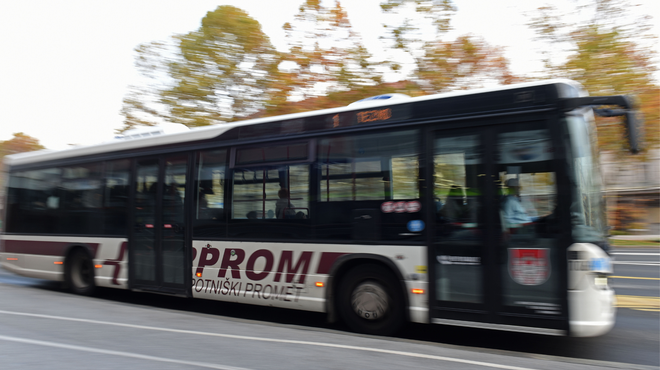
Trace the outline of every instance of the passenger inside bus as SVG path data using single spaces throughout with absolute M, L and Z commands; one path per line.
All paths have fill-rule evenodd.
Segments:
M 283 188 L 278 191 L 279 200 L 277 200 L 275 213 L 277 218 L 280 219 L 287 218 L 291 218 L 295 215 L 295 211 L 293 210 L 294 206 L 290 201 L 288 189 Z
M 520 194 L 522 187 L 517 178 L 511 178 L 506 181 L 506 183 L 508 194 L 504 199 L 502 205 L 503 215 L 507 224 L 512 225 L 521 225 L 533 223 L 536 219 L 530 216 L 521 201 Z

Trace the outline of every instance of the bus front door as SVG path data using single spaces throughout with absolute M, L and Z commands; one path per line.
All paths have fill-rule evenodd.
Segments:
M 540 123 L 527 122 L 460 132 L 437 132 L 433 139 L 433 194 L 435 205 L 433 239 L 429 255 L 434 299 L 431 310 L 431 318 L 434 323 L 556 334 L 561 334 L 566 328 L 565 282 L 561 277 L 565 272 L 565 254 L 560 249 L 560 233 L 555 225 L 556 187 L 554 148 L 549 131 Z
M 135 164 L 133 228 L 130 243 L 130 255 L 131 287 L 137 289 L 150 290 L 173 294 L 185 294 L 187 286 L 186 282 L 187 261 L 186 244 L 186 215 L 185 208 L 188 159 L 188 155 L 174 155 L 160 158 L 137 160 Z

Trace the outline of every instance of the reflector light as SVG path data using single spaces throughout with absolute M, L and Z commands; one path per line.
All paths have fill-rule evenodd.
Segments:
M 164 224 L 164 228 L 172 228 L 172 225 L 170 224 Z
M 97 268 L 102 268 L 103 265 L 95 265 L 95 268 L 99 269 Z
M 154 227 L 153 224 L 145 224 L 145 228 L 153 228 Z
M 324 283 L 322 282 L 315 282 L 315 286 L 320 287 L 324 287 Z
M 424 289 L 412 289 L 412 293 L 415 294 L 424 294 Z
M 61 261 L 55 261 L 54 264 L 58 265 L 62 265 L 64 263 Z
M 197 278 L 198 277 L 201 277 L 203 275 L 201 274 L 203 273 L 200 272 L 196 273 Z
M 19 259 L 17 258 L 7 258 L 8 261 L 16 261 Z

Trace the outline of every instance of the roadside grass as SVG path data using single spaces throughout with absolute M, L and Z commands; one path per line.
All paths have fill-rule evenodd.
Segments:
M 628 246 L 635 247 L 639 246 L 644 247 L 660 247 L 660 240 L 650 240 L 646 241 L 638 240 L 626 240 L 614 239 L 610 239 L 610 245 L 617 247 L 623 247 Z

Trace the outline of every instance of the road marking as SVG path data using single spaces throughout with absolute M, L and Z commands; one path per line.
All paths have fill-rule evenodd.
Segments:
M 36 345 L 59 348 L 87 352 L 126 357 L 144 360 L 164 362 L 215 369 L 226 370 L 248 370 L 250 369 L 201 362 L 187 361 L 151 356 L 127 352 L 101 349 L 96 348 L 65 344 L 14 337 L 0 335 L 0 340 Z
M 660 297 L 638 296 L 634 296 L 616 295 L 616 306 L 622 308 L 629 308 L 635 310 L 654 312 L 660 312 Z
M 616 255 L 626 255 L 645 256 L 660 256 L 660 253 L 646 253 L 620 252 L 614 252 L 611 254 Z
M 650 263 L 630 262 L 628 262 L 614 261 L 613 264 L 618 265 L 629 265 L 648 266 L 660 266 L 660 262 Z
M 609 278 L 620 279 L 631 279 L 648 280 L 660 280 L 660 278 L 639 277 L 622 276 L 609 276 Z
M 49 315 L 18 312 L 0 310 L 0 314 L 41 318 L 68 321 L 114 326 L 167 332 L 185 334 L 206 336 L 255 341 L 292 344 L 344 349 L 367 352 L 371 352 L 395 355 L 418 358 L 475 365 L 508 370 L 533 370 L 535 369 L 470 360 L 418 353 L 363 347 L 338 344 L 269 338 L 255 337 L 177 329 L 164 328 L 130 324 L 101 321 Z M 0 336 L 0 339 L 17 341 L 18 342 L 24 341 L 41 342 L 40 345 L 50 345 L 55 347 L 76 349 L 80 350 L 97 351 L 100 353 L 113 354 L 131 357 L 150 359 L 160 359 L 155 357 L 129 353 L 97 349 L 30 340 L 18 338 Z M 219 369 L 237 369 L 239 368 L 222 367 Z M 206 364 L 203 363 L 196 363 L 198 367 Z M 178 363 L 193 363 L 182 361 Z M 180 360 L 170 360 L 176 362 Z M 219 365 L 207 364 L 214 366 Z

